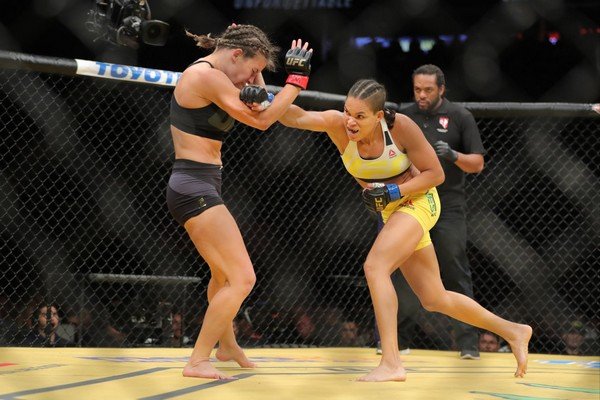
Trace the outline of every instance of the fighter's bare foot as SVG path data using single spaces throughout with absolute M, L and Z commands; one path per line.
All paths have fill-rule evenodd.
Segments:
M 524 377 L 527 371 L 528 355 L 528 347 L 530 339 L 532 335 L 532 329 L 529 325 L 519 324 L 517 329 L 515 330 L 513 338 L 507 340 L 517 361 L 517 368 L 514 377 Z
M 237 346 L 236 348 L 228 348 L 220 347 L 217 349 L 216 356 L 220 361 L 228 361 L 233 360 L 238 363 L 240 367 L 245 368 L 255 368 L 256 364 L 248 359 L 241 347 Z
M 369 373 L 357 379 L 358 381 L 365 382 L 372 382 L 395 381 L 402 382 L 406 380 L 406 370 L 402 366 L 396 367 L 389 367 L 385 365 L 381 364 Z
M 237 378 L 228 376 L 220 372 L 215 368 L 213 367 L 208 358 L 192 363 L 191 361 L 187 363 L 183 370 L 182 375 L 185 377 L 190 377 L 210 379 L 227 380 L 233 380 Z

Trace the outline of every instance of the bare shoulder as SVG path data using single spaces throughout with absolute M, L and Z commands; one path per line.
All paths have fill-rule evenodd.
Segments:
M 344 121 L 343 113 L 337 110 L 326 110 L 322 112 L 323 119 L 327 122 L 327 126 L 332 127 L 338 126 L 339 124 L 343 125 Z
M 409 117 L 403 114 L 396 113 L 395 118 L 394 125 L 390 131 L 394 141 L 402 150 L 406 150 L 408 147 L 412 147 L 411 143 L 415 140 L 419 140 L 422 136 L 424 140 L 424 135 L 416 123 Z
M 402 127 L 407 127 L 405 126 L 410 125 L 414 124 L 414 123 L 411 118 L 404 114 L 399 113 L 395 113 L 395 126 Z
M 190 66 L 184 70 L 178 83 L 186 83 L 194 85 L 200 83 L 209 84 L 214 81 L 218 81 L 224 77 L 226 77 L 222 71 L 212 68 L 206 64 L 196 64 Z
M 208 65 L 196 64 L 185 69 L 180 78 L 175 89 L 175 95 L 180 105 L 186 107 L 197 107 L 205 105 L 210 102 L 214 101 L 215 95 L 224 85 L 228 85 L 230 81 L 223 72 L 209 67 Z
M 335 110 L 325 110 L 320 113 L 323 120 L 326 131 L 331 137 L 333 135 L 337 136 L 343 133 L 345 137 L 344 117 L 343 113 L 339 111 Z
M 411 134 L 415 132 L 420 130 L 414 121 L 409 117 L 405 115 L 400 113 L 395 113 L 395 120 L 394 125 L 392 129 L 392 135 L 397 136 L 395 135 L 402 136 L 407 134 Z

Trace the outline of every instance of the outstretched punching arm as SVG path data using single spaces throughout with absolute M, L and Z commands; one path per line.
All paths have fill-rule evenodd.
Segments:
M 338 111 L 333 110 L 319 111 L 307 111 L 295 105 L 291 105 L 283 116 L 279 120 L 283 125 L 294 128 L 320 132 L 327 132 L 333 124 L 333 120 L 342 114 Z

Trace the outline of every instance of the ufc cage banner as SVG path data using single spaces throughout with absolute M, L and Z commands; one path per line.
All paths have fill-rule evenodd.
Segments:
M 168 86 L 175 86 L 180 78 L 182 73 L 177 72 L 125 65 L 94 61 L 75 59 L 77 65 L 76 74 L 81 75 L 142 83 L 153 84 Z

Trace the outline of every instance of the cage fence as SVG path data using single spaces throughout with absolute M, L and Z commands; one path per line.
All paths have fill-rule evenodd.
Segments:
M 0 189 L 1 345 L 29 346 L 28 333 L 37 324 L 41 305 L 56 305 L 66 338 L 77 346 L 192 346 L 202 322 L 209 271 L 185 233 L 169 215 L 164 197 L 173 157 L 168 115 L 170 88 L 16 70 L 0 70 L 1 170 Z M 551 106 L 513 105 L 493 111 L 478 104 L 466 104 L 474 114 L 488 152 L 485 171 L 467 178 L 468 208 L 468 251 L 474 277 L 475 297 L 482 305 L 502 316 L 534 325 L 533 352 L 562 353 L 562 334 L 575 325 L 585 328 L 590 341 L 589 352 L 598 354 L 598 278 L 600 207 L 600 119 L 591 113 L 555 109 Z M 239 224 L 256 271 L 258 282 L 235 319 L 236 333 L 242 346 L 374 346 L 374 318 L 362 266 L 378 226 L 361 203 L 359 186 L 345 173 L 337 151 L 324 134 L 290 129 L 278 124 L 263 133 L 238 123 L 224 142 L 224 200 Z M 413 342 L 420 348 L 453 349 L 447 317 L 422 311 L 417 317 L 420 329 Z M 351 322 L 360 334 L 349 344 L 342 333 Z M 319 104 L 307 98 L 304 105 L 319 110 Z

